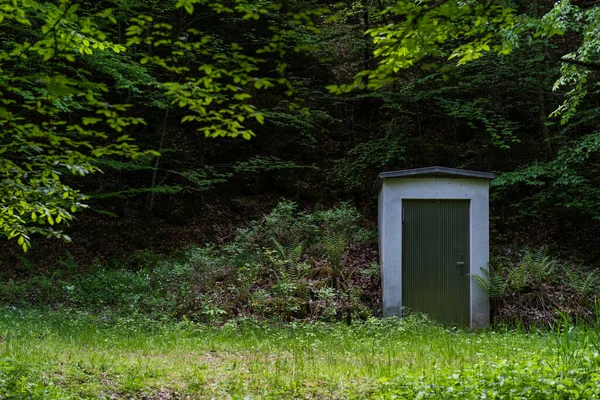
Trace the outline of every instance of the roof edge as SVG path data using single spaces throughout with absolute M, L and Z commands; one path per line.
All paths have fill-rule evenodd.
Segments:
M 383 172 L 378 175 L 379 179 L 410 177 L 417 177 L 421 175 L 438 174 L 443 174 L 459 177 L 485 179 L 491 180 L 495 178 L 494 174 L 486 172 L 475 171 L 451 168 L 436 166 L 430 167 L 393 171 Z

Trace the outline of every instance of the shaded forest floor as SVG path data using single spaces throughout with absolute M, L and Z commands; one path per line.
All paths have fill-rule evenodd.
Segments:
M 72 235 L 75 243 L 68 244 L 55 240 L 39 240 L 30 253 L 23 254 L 17 246 L 5 248 L 0 275 L 0 306 L 32 307 L 97 313 L 107 311 L 123 317 L 141 315 L 154 319 L 167 317 L 177 321 L 187 317 L 195 322 L 222 323 L 236 317 L 256 318 L 260 320 L 293 321 L 303 320 L 338 321 L 364 320 L 381 314 L 381 277 L 378 263 L 377 238 L 374 221 L 368 208 L 358 209 L 347 203 L 339 203 L 332 208 L 315 206 L 311 209 L 291 201 L 282 201 L 274 194 L 251 198 L 234 197 L 228 200 L 199 204 L 198 210 L 184 218 L 168 218 L 145 221 L 132 210 L 120 210 L 125 214 L 119 219 L 91 212 L 83 215 Z M 536 230 L 535 225 L 526 225 L 519 231 L 492 229 L 491 276 L 485 278 L 491 301 L 493 322 L 513 326 L 550 328 L 564 313 L 574 320 L 592 322 L 600 289 L 600 276 L 594 267 L 585 263 L 586 252 L 575 253 L 553 241 L 551 251 L 540 242 L 545 232 L 551 240 L 560 227 L 548 224 L 546 231 Z M 169 215 L 185 213 L 173 205 Z
M 59 240 L 36 237 L 32 249 L 26 254 L 12 241 L 0 241 L 0 251 L 3 255 L 0 260 L 5 270 L 18 270 L 22 257 L 31 260 L 39 271 L 52 271 L 69 252 L 80 265 L 92 265 L 93 263 L 122 262 L 134 262 L 139 252 L 149 252 L 167 255 L 172 254 L 190 245 L 202 245 L 206 243 L 220 244 L 230 241 L 234 238 L 236 229 L 247 227 L 252 220 L 259 219 L 265 215 L 281 200 L 281 196 L 274 194 L 265 195 L 224 197 L 212 201 L 198 202 L 196 208 L 185 207 L 172 199 L 159 204 L 153 216 L 143 215 L 143 205 L 138 202 L 122 202 L 119 207 L 98 205 L 80 214 L 66 232 L 72 237 L 72 243 L 66 243 Z

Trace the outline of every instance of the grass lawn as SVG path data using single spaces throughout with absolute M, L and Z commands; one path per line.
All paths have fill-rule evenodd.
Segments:
M 598 398 L 600 394 L 600 357 L 598 353 L 598 331 L 564 327 L 564 333 L 472 332 L 443 328 L 417 317 L 401 320 L 374 320 L 350 326 L 339 324 L 295 324 L 276 326 L 251 322 L 230 322 L 219 328 L 188 323 L 161 323 L 132 319 L 104 319 L 87 315 L 0 309 L 0 398 L 135 398 L 158 399 L 181 398 L 249 399 L 262 398 L 524 398 Z

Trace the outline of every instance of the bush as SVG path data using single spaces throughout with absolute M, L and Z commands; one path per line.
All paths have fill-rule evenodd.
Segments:
M 565 262 L 561 262 L 551 257 L 546 246 L 542 246 L 535 250 L 527 249 L 502 257 L 492 257 L 487 270 L 483 270 L 481 275 L 473 278 L 486 289 L 490 297 L 494 322 L 527 328 L 531 326 L 549 327 L 559 319 L 563 313 L 573 320 L 584 321 L 590 323 L 596 320 L 594 307 L 600 293 L 598 283 L 597 272 L 593 269 L 587 272 L 580 266 L 573 268 Z
M 293 319 L 320 319 L 365 318 L 379 302 L 373 300 L 373 292 L 378 299 L 379 276 L 372 259 L 361 257 L 353 259 L 376 236 L 360 226 L 360 215 L 354 208 L 344 203 L 333 209 L 310 213 L 300 212 L 295 203 L 285 201 L 280 203 L 262 220 L 253 222 L 248 228 L 239 230 L 234 240 L 229 244 L 189 248 L 176 260 L 162 260 L 151 254 L 144 253 L 133 258 L 134 268 L 127 268 L 123 265 L 92 265 L 85 274 L 77 272 L 87 269 L 79 266 L 71 256 L 67 256 L 50 275 L 32 276 L 0 285 L 0 300 L 4 304 L 61 307 L 98 313 L 122 315 L 144 315 L 153 319 L 176 318 L 221 324 L 225 319 L 241 316 L 289 321 Z
M 325 255 L 326 247 L 326 240 L 333 235 L 340 235 L 346 237 L 349 243 L 359 243 L 364 244 L 376 241 L 376 233 L 367 231 L 359 225 L 360 215 L 355 208 L 343 203 L 333 209 L 308 213 L 298 211 L 298 205 L 289 201 L 282 201 L 261 221 L 254 221 L 249 228 L 238 230 L 234 242 L 225 248 L 235 253 L 245 252 L 249 255 L 256 254 L 257 250 L 265 247 L 271 248 L 275 242 L 285 247 L 295 247 L 301 244 L 311 255 L 320 256 Z

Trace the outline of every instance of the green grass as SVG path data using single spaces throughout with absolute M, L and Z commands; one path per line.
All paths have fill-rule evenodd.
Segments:
M 350 326 L 339 324 L 296 324 L 275 326 L 246 321 L 231 322 L 222 327 L 210 327 L 189 323 L 160 323 L 135 319 L 105 319 L 84 314 L 72 314 L 0 309 L 0 398 L 218 398 L 416 398 L 481 398 L 484 394 L 490 398 L 597 398 L 600 393 L 600 359 L 595 345 L 596 331 L 575 328 L 562 333 L 472 332 L 443 328 L 417 317 L 401 320 L 374 320 Z

